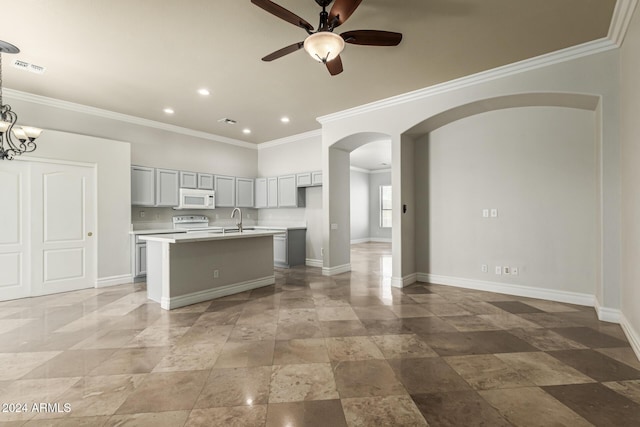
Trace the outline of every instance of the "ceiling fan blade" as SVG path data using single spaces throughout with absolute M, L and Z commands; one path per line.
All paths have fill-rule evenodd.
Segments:
M 269 0 L 251 0 L 252 3 L 270 13 L 292 24 L 302 28 L 309 31 L 313 31 L 313 26 L 305 20 L 295 14 L 273 2 Z
M 331 75 L 334 76 L 343 72 L 343 66 L 340 55 L 333 59 L 333 60 L 326 63 L 326 66 Z
M 400 33 L 374 30 L 356 30 L 354 31 L 349 31 L 341 34 L 341 37 L 348 43 L 359 45 L 384 46 L 396 46 L 402 41 L 402 34 Z
M 334 22 L 334 18 L 337 18 L 333 27 L 337 27 L 345 22 L 349 18 L 359 5 L 362 0 L 335 0 L 329 14 L 329 23 Z
M 278 50 L 262 58 L 263 61 L 269 62 L 284 56 L 291 53 L 295 52 L 302 48 L 305 42 L 299 42 L 291 45 Z

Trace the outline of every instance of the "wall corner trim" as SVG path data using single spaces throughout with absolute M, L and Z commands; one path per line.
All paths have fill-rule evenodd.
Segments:
M 633 14 L 639 0 L 617 0 L 611 21 L 607 38 L 611 40 L 615 45 L 619 47 L 622 45 L 632 18 Z
M 322 275 L 325 276 L 331 276 L 340 274 L 351 271 L 351 265 L 349 262 L 348 264 L 338 265 L 340 266 L 328 267 L 322 267 Z
M 519 296 L 542 299 L 579 305 L 595 307 L 595 299 L 594 295 L 552 289 L 535 287 L 504 283 L 486 281 L 431 274 L 427 273 L 417 273 L 418 281 L 423 282 L 491 292 Z
M 133 276 L 130 274 L 123 275 L 111 276 L 106 277 L 98 278 L 95 285 L 96 288 L 101 288 L 113 286 L 130 283 L 133 283 Z
M 621 310 L 607 307 L 602 307 L 599 302 L 597 298 L 594 298 L 595 302 L 595 309 L 599 320 L 601 321 L 613 323 L 621 323 L 621 315 L 622 317 Z
M 622 313 L 620 316 L 620 323 L 622 328 L 630 343 L 632 348 L 635 353 L 636 357 L 640 360 L 640 334 L 637 332 Z
M 408 286 L 416 282 L 417 280 L 417 273 L 413 273 L 402 277 L 392 277 L 391 280 L 391 286 L 397 288 L 403 288 Z

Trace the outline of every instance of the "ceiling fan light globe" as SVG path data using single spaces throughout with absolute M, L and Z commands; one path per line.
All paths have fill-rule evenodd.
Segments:
M 345 44 L 344 40 L 338 35 L 327 31 L 323 31 L 311 35 L 306 38 L 304 42 L 304 49 L 315 61 L 326 63 L 334 59 L 341 53 L 344 48 Z

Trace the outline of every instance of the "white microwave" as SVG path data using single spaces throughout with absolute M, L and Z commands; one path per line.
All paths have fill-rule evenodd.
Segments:
M 180 188 L 179 193 L 179 205 L 176 209 L 215 209 L 215 192 L 212 190 L 190 189 L 184 188 Z

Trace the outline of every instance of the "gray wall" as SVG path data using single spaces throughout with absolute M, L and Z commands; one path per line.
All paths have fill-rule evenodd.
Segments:
M 370 225 L 369 221 L 370 215 L 370 198 L 369 173 L 359 171 L 351 170 L 350 175 L 350 211 L 351 239 L 352 243 L 368 241 L 370 236 Z
M 640 8 L 636 10 L 621 51 L 621 107 L 622 117 L 621 121 L 622 161 L 622 243 L 621 306 L 623 315 L 632 329 L 635 337 L 636 351 L 640 358 L 640 308 L 640 166 L 640 124 L 638 120 L 640 116 L 640 86 L 637 79 L 640 74 Z
M 446 276 L 517 284 L 593 295 L 596 290 L 599 237 L 598 214 L 598 164 L 595 131 L 595 115 L 592 111 L 555 107 L 528 107 L 488 112 L 457 121 L 431 132 L 428 139 L 417 140 L 415 161 L 417 211 L 416 222 L 416 271 Z M 519 267 L 519 276 L 496 276 L 494 266 Z M 498 209 L 498 218 L 483 218 L 482 209 Z M 481 272 L 481 264 L 489 265 L 489 273 Z

